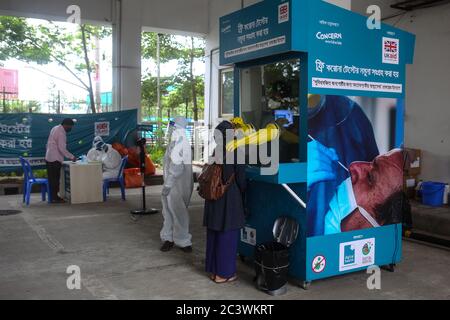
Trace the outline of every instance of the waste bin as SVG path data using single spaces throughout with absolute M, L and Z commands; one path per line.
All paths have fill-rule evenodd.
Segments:
M 281 295 L 287 292 L 287 284 L 289 269 L 289 247 L 294 243 L 297 238 L 299 226 L 295 219 L 288 217 L 280 217 L 274 224 L 273 231 L 274 241 L 264 244 L 260 244 L 255 247 L 254 261 L 256 274 L 256 284 L 257 288 L 271 295 Z
M 444 200 L 444 196 L 446 185 L 447 184 L 436 182 L 423 182 L 421 186 L 422 198 L 422 203 L 426 205 L 437 207 L 439 207 L 443 206 Z

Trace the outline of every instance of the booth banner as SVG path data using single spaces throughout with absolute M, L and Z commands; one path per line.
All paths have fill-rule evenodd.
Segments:
M 350 11 L 319 1 L 309 1 L 309 28 L 308 35 L 309 83 L 310 93 L 327 94 L 362 95 L 377 97 L 386 97 L 399 98 L 404 96 L 405 78 L 405 65 L 413 63 L 415 36 L 409 33 L 381 23 L 380 29 L 372 29 L 368 27 L 367 17 L 355 14 Z M 299 29 L 303 22 L 299 19 L 294 21 L 294 30 Z
M 382 23 L 379 29 L 371 28 L 366 17 L 320 0 L 266 0 L 220 18 L 220 64 L 225 65 L 243 63 L 262 58 L 290 52 L 307 53 L 308 74 L 308 87 L 311 94 L 326 94 L 400 98 L 404 97 L 405 78 L 406 65 L 413 63 L 415 35 Z
M 222 65 L 246 61 L 258 58 L 289 51 L 291 44 L 291 14 L 292 10 L 289 0 L 283 0 L 279 1 L 263 1 L 237 12 L 231 14 L 220 19 L 220 39 L 221 53 L 220 62 Z
M 308 197 L 307 201 L 308 237 L 315 237 L 402 223 L 402 214 L 404 199 L 402 190 L 403 186 L 403 152 L 394 141 L 397 124 L 386 110 L 388 102 L 394 102 L 394 99 L 371 99 L 371 104 L 361 97 L 352 97 L 327 95 L 322 97 L 317 114 L 308 120 L 308 134 L 311 140 L 308 144 Z M 382 118 L 383 126 L 377 125 Z M 396 110 L 393 104 L 391 111 Z
M 137 110 L 131 110 L 127 111 L 115 112 L 96 114 L 81 114 L 74 115 L 70 114 L 35 114 L 27 113 L 5 114 L 0 114 L 0 171 L 9 171 L 18 169 L 20 167 L 19 156 L 27 158 L 33 166 L 40 166 L 45 164 L 44 159 L 46 151 L 47 140 L 51 129 L 55 126 L 60 124 L 64 118 L 71 118 L 75 120 L 75 125 L 70 133 L 67 134 L 67 149 L 76 156 L 86 154 L 91 147 L 94 136 L 100 135 L 106 143 L 123 142 L 127 133 L 137 127 Z

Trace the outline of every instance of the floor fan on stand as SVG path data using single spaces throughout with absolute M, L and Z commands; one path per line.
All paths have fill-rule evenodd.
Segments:
M 146 162 L 145 160 L 146 156 L 145 150 L 146 142 L 145 133 L 152 132 L 152 128 L 150 126 L 146 126 L 140 125 L 135 129 L 130 131 L 126 134 L 125 141 L 125 146 L 129 149 L 138 150 L 139 156 L 139 166 L 142 180 L 141 184 L 142 192 L 142 206 L 140 209 L 132 210 L 130 213 L 133 215 L 148 215 L 155 214 L 159 212 L 157 209 L 151 208 L 147 208 L 146 197 L 146 186 L 145 182 Z

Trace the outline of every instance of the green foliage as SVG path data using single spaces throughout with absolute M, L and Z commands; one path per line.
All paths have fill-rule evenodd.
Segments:
M 45 169 L 40 169 L 38 170 L 33 170 L 33 173 L 36 178 L 47 178 L 47 170 Z
M 159 34 L 160 48 L 160 59 L 162 64 L 171 60 L 179 59 L 179 54 L 176 41 L 174 37 L 170 35 L 163 34 Z M 142 56 L 144 59 L 148 59 L 157 60 L 157 50 L 158 34 L 151 32 L 146 32 L 142 34 Z
M 5 104 L 5 109 L 1 112 L 8 113 L 26 113 L 30 111 L 34 113 L 36 113 L 40 111 L 41 106 L 39 102 L 37 101 L 32 101 L 12 100 L 8 100 Z
M 28 23 L 26 19 L 6 16 L 0 16 L 0 60 L 4 61 L 8 59 L 17 59 L 26 62 L 34 62 L 40 64 L 47 64 L 51 62 L 57 62 L 73 68 L 72 61 L 77 65 L 83 65 L 84 61 L 84 52 L 82 46 L 82 38 L 81 27 L 74 33 L 69 32 L 66 28 L 49 21 L 45 24 L 35 25 Z M 83 25 L 86 32 L 86 38 L 89 50 L 95 49 L 94 37 L 98 37 L 102 39 L 111 35 L 111 29 L 106 27 L 99 26 Z
M 0 60 L 4 61 L 11 58 L 15 58 L 22 61 L 29 62 L 35 62 L 38 64 L 46 64 L 51 62 L 50 43 L 43 43 L 38 47 L 35 42 L 39 42 L 39 31 L 34 27 L 28 24 L 24 18 L 19 18 L 3 16 L 0 16 Z
M 13 171 L 9 172 L 0 172 L 0 178 L 23 178 L 23 172 L 20 172 Z M 34 173 L 35 178 L 47 178 L 47 170 L 45 169 L 40 169 L 36 170 L 33 170 L 33 175 Z
M 203 113 L 204 107 L 204 81 L 203 77 L 194 75 L 193 68 L 193 64 L 197 61 L 203 59 L 205 44 L 203 40 L 191 37 L 180 37 L 168 35 L 160 35 L 160 57 L 161 63 L 165 63 L 174 60 L 178 61 L 178 68 L 176 73 L 170 78 L 161 78 L 161 95 L 162 117 L 173 117 L 179 115 L 196 118 Z M 146 74 L 142 81 L 142 104 L 144 117 L 157 116 L 157 78 L 150 74 Z M 142 47 L 143 57 L 147 59 L 151 59 L 156 61 L 157 33 L 143 33 Z
M 86 56 L 83 44 L 83 35 L 82 28 L 85 32 L 86 48 L 87 53 L 95 49 L 95 37 L 101 39 L 111 35 L 111 29 L 106 27 L 85 25 L 80 26 L 76 32 L 71 32 L 66 28 L 49 21 L 45 24 L 35 25 L 28 23 L 26 19 L 13 17 L 0 16 L 0 61 L 5 61 L 9 59 L 17 59 L 28 63 L 33 62 L 42 65 L 55 62 L 66 69 L 77 80 L 81 87 L 85 88 L 88 92 L 93 90 L 91 84 L 84 81 L 83 76 L 89 75 L 88 70 L 94 70 L 94 63 L 86 60 Z M 96 111 L 92 104 L 92 112 Z
M 152 76 L 153 75 L 149 74 L 141 81 L 142 87 L 142 112 L 144 117 L 157 115 L 157 78 Z M 173 83 L 173 79 L 169 78 L 161 78 L 160 83 L 161 89 L 161 93 L 163 97 L 169 95 L 169 88 Z
M 148 153 L 149 153 L 152 160 L 154 164 L 158 166 L 162 166 L 163 164 L 163 160 L 166 149 L 164 146 L 156 145 L 158 146 L 148 146 L 147 149 Z

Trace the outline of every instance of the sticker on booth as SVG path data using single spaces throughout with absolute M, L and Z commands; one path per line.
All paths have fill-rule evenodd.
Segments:
M 243 242 L 251 245 L 254 246 L 256 245 L 256 229 L 248 227 L 244 227 L 246 228 L 241 229 L 241 241 Z
M 319 255 L 315 257 L 312 262 L 312 269 L 314 273 L 320 273 L 324 271 L 326 266 L 326 259 L 324 256 L 320 255 Z
M 339 265 L 339 272 L 370 266 L 375 264 L 375 237 L 370 239 L 366 239 L 350 242 L 340 244 Z
M 110 134 L 110 123 L 109 121 L 106 121 L 102 122 L 95 122 L 95 128 L 94 133 L 95 131 L 95 136 L 109 136 Z
M 278 11 L 278 22 L 279 24 L 284 23 L 289 21 L 289 2 L 287 2 L 280 5 L 279 4 Z
M 394 64 L 398 65 L 400 61 L 399 56 L 400 47 L 399 39 L 383 37 L 382 42 L 383 40 L 383 63 L 388 64 Z

